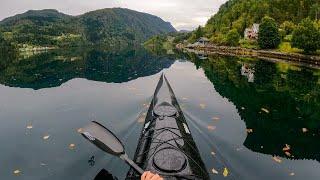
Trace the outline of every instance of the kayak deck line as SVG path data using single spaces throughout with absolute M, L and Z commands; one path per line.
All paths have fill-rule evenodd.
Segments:
M 145 123 L 141 132 L 139 140 L 133 161 L 146 171 L 151 171 L 160 175 L 165 179 L 209 179 L 209 176 L 196 145 L 193 139 L 185 118 L 171 87 L 167 79 L 164 74 L 162 74 L 155 90 L 155 92 L 146 116 Z M 126 179 L 140 179 L 140 174 L 131 168 L 128 173 Z

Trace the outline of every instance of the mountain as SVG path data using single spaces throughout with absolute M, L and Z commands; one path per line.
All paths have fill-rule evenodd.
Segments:
M 108 45 L 123 44 L 127 45 L 132 44 L 138 44 L 155 35 L 176 31 L 170 23 L 164 21 L 160 18 L 156 16 L 123 8 L 108 8 L 90 12 L 77 16 L 73 16 L 67 15 L 52 9 L 38 10 L 32 10 L 7 18 L 0 22 L 0 30 L 6 39 L 18 44 L 26 44 L 44 46 L 74 46 L 86 44 L 97 44 Z
M 22 23 L 29 22 L 27 21 L 40 25 L 42 24 L 40 23 L 56 22 L 60 20 L 65 19 L 71 17 L 71 16 L 61 13 L 56 10 L 52 9 L 46 9 L 42 10 L 30 10 L 22 14 L 18 14 L 14 16 L 6 18 L 0 22 L 0 25 L 7 26 L 14 26 Z
M 275 19 L 279 25 L 286 21 L 291 21 L 296 24 L 300 22 L 303 18 L 309 17 L 313 19 L 317 18 L 317 14 L 319 13 L 319 6 L 320 8 L 319 0 L 230 0 L 223 4 L 220 8 L 217 14 L 216 14 L 210 18 L 205 27 L 205 31 L 209 34 L 216 33 L 224 33 L 233 28 L 237 29 L 239 33 L 243 33 L 245 28 L 250 26 L 254 23 L 260 23 L 263 17 L 267 15 Z

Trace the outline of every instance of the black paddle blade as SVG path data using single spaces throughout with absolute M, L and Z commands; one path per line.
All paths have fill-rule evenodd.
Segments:
M 102 150 L 108 153 L 117 156 L 121 156 L 119 155 L 125 154 L 124 149 L 124 147 L 120 140 L 109 130 L 105 127 L 97 122 L 93 121 L 92 122 L 83 128 L 82 129 L 81 134 L 88 140 Z

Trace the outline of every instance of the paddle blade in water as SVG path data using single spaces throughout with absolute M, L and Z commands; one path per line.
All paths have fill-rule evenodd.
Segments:
M 102 150 L 110 154 L 114 155 L 119 156 L 125 153 L 124 151 L 124 147 L 121 142 L 112 132 L 102 125 L 97 122 L 93 121 L 82 129 L 81 134 L 88 140 Z

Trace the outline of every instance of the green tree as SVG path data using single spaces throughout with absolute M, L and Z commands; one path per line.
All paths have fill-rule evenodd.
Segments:
M 284 30 L 286 32 L 286 36 L 287 35 L 291 34 L 294 30 L 296 26 L 293 22 L 289 21 L 287 21 L 283 22 L 280 26 L 280 28 Z
M 197 39 L 203 36 L 204 33 L 201 26 L 200 26 L 196 29 L 195 34 L 195 35 Z
M 190 38 L 187 40 L 192 43 L 194 42 L 198 39 L 204 35 L 203 29 L 200 25 L 192 34 Z
M 320 30 L 316 26 L 311 19 L 307 18 L 303 20 L 302 21 L 298 26 L 293 33 L 292 42 L 292 46 L 295 47 L 299 48 L 304 50 L 305 53 L 310 53 L 314 52 L 318 49 L 320 48 Z
M 227 45 L 233 46 L 237 46 L 239 43 L 240 38 L 240 34 L 238 33 L 237 29 L 233 29 L 229 31 L 226 37 L 226 41 Z
M 309 15 L 312 19 L 317 20 L 319 20 L 320 18 L 320 3 L 317 3 L 311 6 Z
M 265 49 L 272 49 L 277 48 L 280 43 L 280 37 L 278 27 L 275 20 L 272 18 L 265 16 L 262 20 L 262 22 L 260 26 L 258 42 L 260 48 Z

